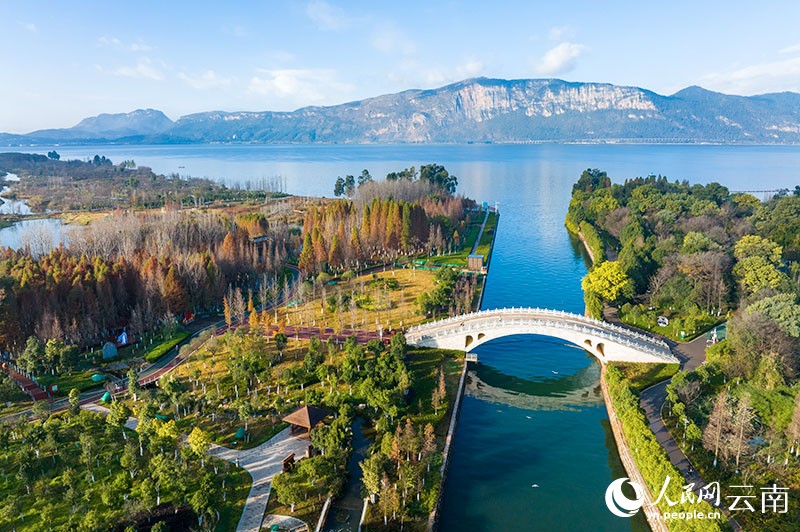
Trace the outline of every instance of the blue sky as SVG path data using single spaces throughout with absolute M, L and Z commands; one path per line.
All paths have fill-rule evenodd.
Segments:
M 667 95 L 694 83 L 721 92 L 748 94 L 789 90 L 800 92 L 800 2 L 704 1 L 645 2 L 619 1 L 530 2 L 332 1 L 191 2 L 170 0 L 126 2 L 1 1 L 0 47 L 0 131 L 24 132 L 47 127 L 69 127 L 85 116 L 150 107 L 163 110 L 170 118 L 207 110 L 291 110 L 306 105 L 328 105 L 411 88 L 431 88 L 473 76 L 512 78 L 546 77 L 641 86 Z

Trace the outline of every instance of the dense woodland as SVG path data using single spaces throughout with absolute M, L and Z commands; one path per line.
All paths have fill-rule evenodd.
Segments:
M 335 193 L 354 197 L 354 201 L 340 201 L 307 210 L 303 226 L 303 250 L 298 264 L 303 271 L 313 273 L 326 270 L 338 271 L 363 265 L 368 261 L 393 259 L 402 254 L 442 253 L 457 246 L 471 220 L 467 211 L 475 205 L 473 201 L 454 194 L 457 180 L 439 165 L 425 165 L 418 180 L 413 168 L 402 171 L 403 178 L 388 178 L 383 182 L 374 182 L 365 169 L 359 178 L 357 187 L 351 175 L 336 184 Z M 429 167 L 439 168 L 439 172 L 425 171 Z
M 719 480 L 723 486 L 746 485 L 759 502 L 762 488 L 774 483 L 791 490 L 788 513 L 738 511 L 735 516 L 748 530 L 794 530 L 800 517 L 796 504 L 800 474 L 800 305 L 800 188 L 793 194 L 783 193 L 763 202 L 748 194 L 732 194 L 719 184 L 691 185 L 652 176 L 613 185 L 603 171 L 587 170 L 575 186 L 566 225 L 573 232 L 582 236 L 596 259 L 584 282 L 588 310 L 597 316 L 603 315 L 603 302 L 614 304 L 625 322 L 665 333 L 670 332 L 654 324 L 655 316 L 667 316 L 679 324 L 675 331 L 698 332 L 726 319 L 727 338 L 707 348 L 707 362 L 692 373 L 678 372 L 668 387 L 668 406 L 664 413 L 674 435 L 708 482 Z
M 267 283 L 282 270 L 282 263 L 293 246 L 287 222 L 275 222 L 269 228 L 263 215 L 228 217 L 224 215 L 177 211 L 151 214 L 112 214 L 75 233 L 68 248 L 57 248 L 42 256 L 34 256 L 26 250 L 0 250 L 0 342 L 7 350 L 20 345 L 25 338 L 35 334 L 40 340 L 56 339 L 80 346 L 95 344 L 113 331 L 127 327 L 130 334 L 137 335 L 156 326 L 168 313 L 182 319 L 189 312 L 213 311 L 220 308 L 222 299 L 231 285 L 250 291 L 260 283 Z M 252 238 L 267 233 L 272 237 L 259 244 L 253 243 Z

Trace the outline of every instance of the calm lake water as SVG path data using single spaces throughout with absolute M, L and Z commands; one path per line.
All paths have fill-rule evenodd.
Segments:
M 459 177 L 459 191 L 478 200 L 500 204 L 501 218 L 483 307 L 536 306 L 583 312 L 580 278 L 587 272 L 583 253 L 562 227 L 572 184 L 586 167 L 604 168 L 615 181 L 652 173 L 704 183 L 717 180 L 733 190 L 792 189 L 800 182 L 800 148 L 745 146 L 509 145 L 427 146 L 147 146 L 57 147 L 63 157 L 85 158 L 102 153 L 116 162 L 130 158 L 159 172 L 204 176 L 230 183 L 282 177 L 290 194 L 331 196 L 336 175 L 357 174 L 366 167 L 376 177 L 408 166 L 434 162 L 442 164 Z M 443 531 L 570 530 L 639 530 L 643 523 L 611 516 L 603 502 L 605 489 L 613 479 L 624 475 L 607 424 L 606 412 L 599 395 L 597 363 L 583 351 L 550 338 L 523 336 L 493 341 L 477 349 L 481 362 L 471 380 L 482 387 L 465 397 L 454 441 L 440 527 Z M 29 151 L 46 152 L 49 147 Z

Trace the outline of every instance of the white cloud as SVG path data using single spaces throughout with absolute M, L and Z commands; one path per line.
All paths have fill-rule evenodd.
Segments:
M 133 78 L 154 80 L 159 81 L 163 80 L 165 76 L 163 72 L 152 60 L 147 57 L 142 57 L 137 60 L 136 66 L 125 66 L 119 67 L 110 71 L 114 75 Z M 160 67 L 164 67 L 163 63 Z
M 38 31 L 38 27 L 33 23 L 20 21 L 17 21 L 17 25 L 26 30 L 30 32 L 35 33 Z
M 250 95 L 266 97 L 283 101 L 288 104 L 303 106 L 304 105 L 326 103 L 338 103 L 342 97 L 348 94 L 353 90 L 353 86 L 337 80 L 336 71 L 331 69 L 259 69 L 258 74 L 252 77 L 248 85 L 247 91 Z
M 385 27 L 374 31 L 372 37 L 372 45 L 375 49 L 384 53 L 391 54 L 399 53 L 405 55 L 413 54 L 417 49 L 416 43 L 402 31 L 392 27 Z
M 548 37 L 550 41 L 558 42 L 567 41 L 575 38 L 575 31 L 572 27 L 568 26 L 557 26 L 550 29 L 548 33 Z
M 398 68 L 388 74 L 388 79 L 395 84 L 407 86 L 426 87 L 437 86 L 479 76 L 484 73 L 486 66 L 483 61 L 473 58 L 469 58 L 462 63 L 453 67 L 426 66 L 414 60 L 404 61 L 398 64 Z
M 800 52 L 800 43 L 798 43 L 782 48 L 779 52 L 779 53 L 784 54 L 792 54 Z
M 709 89 L 730 93 L 748 95 L 770 92 L 792 91 L 796 92 L 800 91 L 800 56 L 791 58 L 751 65 L 726 72 L 718 72 L 707 74 L 700 79 L 700 84 Z
M 340 31 L 350 27 L 351 21 L 343 9 L 324 0 L 312 0 L 306 7 L 306 15 L 321 29 L 325 30 Z
M 178 74 L 178 78 L 185 82 L 190 86 L 196 89 L 207 89 L 228 86 L 231 84 L 231 80 L 232 79 L 220 76 L 213 70 L 210 69 L 198 75 L 192 75 L 182 72 Z
M 152 47 L 140 41 L 133 43 L 125 43 L 116 37 L 102 36 L 98 40 L 98 45 L 108 47 L 116 48 L 132 52 L 147 52 L 152 50 Z
M 549 50 L 545 53 L 539 62 L 538 67 L 539 72 L 546 75 L 556 75 L 563 74 L 572 70 L 576 67 L 578 58 L 588 49 L 584 45 L 567 42 L 562 42 Z

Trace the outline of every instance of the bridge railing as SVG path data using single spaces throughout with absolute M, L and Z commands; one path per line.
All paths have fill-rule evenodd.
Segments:
M 657 346 L 664 349 L 670 349 L 664 341 L 654 337 L 616 325 L 591 318 L 579 314 L 556 310 L 526 307 L 510 307 L 510 308 L 483 310 L 451 317 L 410 328 L 407 333 L 421 333 L 426 330 L 475 319 L 497 316 L 518 315 L 522 314 L 533 315 L 542 315 L 579 322 L 602 330 L 615 333 L 627 338 L 634 338 Z

